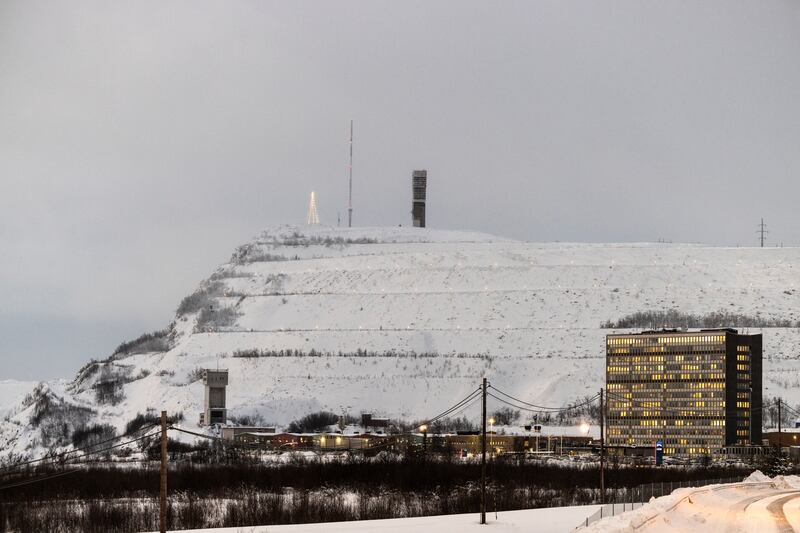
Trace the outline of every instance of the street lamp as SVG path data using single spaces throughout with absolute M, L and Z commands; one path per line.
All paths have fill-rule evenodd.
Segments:
M 424 424 L 419 427 L 420 432 L 422 432 L 423 436 L 423 456 L 424 458 L 426 454 L 427 440 L 427 429 L 428 429 L 427 425 Z
M 491 435 L 493 432 L 493 426 L 495 423 L 495 419 L 494 417 L 490 417 L 488 420 L 489 426 L 490 424 L 489 434 Z M 497 451 L 496 449 L 496 453 L 498 453 Z

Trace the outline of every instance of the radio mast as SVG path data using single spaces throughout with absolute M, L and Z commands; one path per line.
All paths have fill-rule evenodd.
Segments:
M 353 211 L 352 202 L 352 190 L 353 186 L 352 182 L 353 164 L 353 121 L 351 118 L 350 125 L 350 131 L 349 154 L 349 163 L 348 167 L 349 171 L 349 189 L 348 212 L 348 227 L 352 227 L 352 215 Z
M 770 232 L 766 229 L 767 227 L 765 223 L 763 218 L 762 216 L 760 224 L 758 226 L 759 229 L 755 232 L 759 234 L 760 234 L 760 247 L 764 247 L 765 242 L 766 238 L 765 235 Z

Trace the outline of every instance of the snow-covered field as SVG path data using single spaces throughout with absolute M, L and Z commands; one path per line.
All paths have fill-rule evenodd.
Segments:
M 675 532 L 712 533 L 722 532 L 735 533 L 774 533 L 800 530 L 800 476 L 780 476 L 770 478 L 756 471 L 744 483 L 677 489 L 669 495 L 654 499 L 639 509 L 601 520 L 577 531 L 589 533 L 671 533 Z
M 594 244 L 517 242 L 481 234 L 413 228 L 336 228 L 287 226 L 266 230 L 250 243 L 237 249 L 230 263 L 221 266 L 201 286 L 208 294 L 206 305 L 235 315 L 230 322 L 198 324 L 198 309 L 177 314 L 168 351 L 119 355 L 106 364 L 88 366 L 70 385 L 52 384 L 28 405 L 13 401 L 13 416 L 0 423 L 0 447 L 4 452 L 39 453 L 40 438 L 30 428 L 31 415 L 47 403 L 81 406 L 93 411 L 85 421 L 113 424 L 120 432 L 128 421 L 149 408 L 184 413 L 186 427 L 195 426 L 204 399 L 197 369 L 222 367 L 229 370 L 228 404 L 230 416 L 260 414 L 266 423 L 283 424 L 314 410 L 372 412 L 376 415 L 420 420 L 442 411 L 477 388 L 484 375 L 499 389 L 537 404 L 559 405 L 596 392 L 603 384 L 605 330 L 599 325 L 636 311 L 676 309 L 696 314 L 723 311 L 800 321 L 800 248 L 728 248 L 678 244 Z M 780 395 L 792 403 L 800 402 L 800 329 L 749 330 L 764 333 L 764 396 Z M 281 357 L 240 358 L 232 355 L 238 350 L 283 350 L 318 351 L 322 356 L 289 354 Z M 115 401 L 97 402 L 96 385 L 116 379 L 121 386 Z M 358 349 L 378 353 L 352 356 Z
M 186 533 L 330 533 L 387 531 L 395 533 L 454 533 L 491 531 L 495 533 L 529 532 L 544 533 L 567 533 L 571 531 L 591 533 L 677 533 L 681 532 L 704 533 L 775 533 L 800 530 L 800 476 L 780 476 L 770 478 L 756 471 L 745 482 L 701 487 L 676 489 L 669 495 L 654 499 L 640 508 L 600 520 L 586 527 L 575 528 L 583 520 L 598 511 L 599 505 L 511 511 L 487 514 L 487 526 L 480 526 L 477 514 L 470 514 L 367 521 L 195 530 Z
M 368 533 L 377 532 L 404 533 L 484 533 L 488 531 L 495 533 L 518 533 L 525 532 L 548 533 L 567 533 L 575 527 L 575 522 L 595 512 L 600 505 L 581 506 L 513 511 L 487 514 L 487 525 L 480 525 L 478 513 L 414 518 L 290 525 L 190 530 L 184 533 L 351 533 Z

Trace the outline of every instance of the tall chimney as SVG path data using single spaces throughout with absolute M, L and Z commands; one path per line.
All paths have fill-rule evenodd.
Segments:
M 412 222 L 414 227 L 426 227 L 426 198 L 427 174 L 427 170 L 414 170 L 412 174 Z

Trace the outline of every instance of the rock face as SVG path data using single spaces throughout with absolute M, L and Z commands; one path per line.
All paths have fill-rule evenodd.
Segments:
M 5 408 L 5 419 L 0 424 L 0 448 L 9 453 L 35 454 L 55 446 L 70 446 L 70 431 L 95 424 L 110 425 L 122 432 L 129 421 L 150 409 L 184 413 L 186 426 L 196 423 L 203 399 L 200 369 L 220 367 L 229 369 L 228 408 L 230 416 L 260 415 L 266 423 L 282 424 L 315 410 L 373 414 L 417 420 L 439 413 L 475 389 L 484 375 L 499 389 L 534 403 L 558 406 L 596 392 L 604 383 L 604 335 L 612 330 L 600 326 L 635 312 L 676 310 L 697 315 L 723 312 L 747 317 L 759 324 L 792 326 L 748 329 L 765 335 L 765 398 L 780 395 L 792 402 L 800 401 L 800 329 L 796 328 L 800 315 L 800 248 L 729 248 L 668 244 L 544 244 L 517 242 L 481 234 L 413 228 L 338 228 L 285 226 L 265 231 L 251 242 L 237 248 L 230 259 L 179 304 L 174 322 L 165 329 L 128 343 L 106 361 L 88 363 L 72 381 L 42 384 L 25 399 Z

